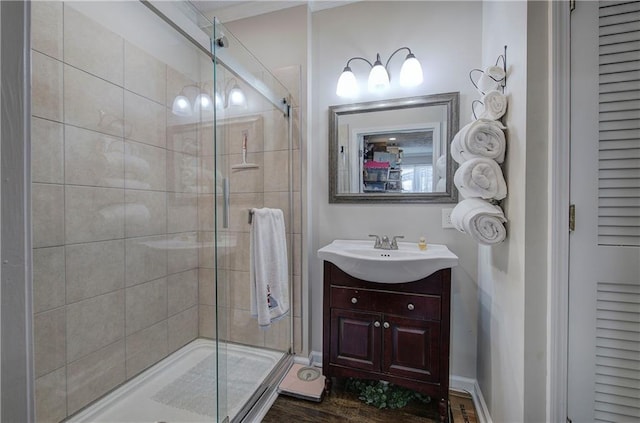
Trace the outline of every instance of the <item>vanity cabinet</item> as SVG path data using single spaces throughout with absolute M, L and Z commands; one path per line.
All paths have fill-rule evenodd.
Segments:
M 330 384 L 331 377 L 353 377 L 386 381 L 418 391 L 439 401 L 441 420 L 446 421 L 448 416 L 450 305 L 450 269 L 440 270 L 426 278 L 414 282 L 393 284 L 387 284 L 364 281 L 350 276 L 331 263 L 324 261 L 323 373 Z

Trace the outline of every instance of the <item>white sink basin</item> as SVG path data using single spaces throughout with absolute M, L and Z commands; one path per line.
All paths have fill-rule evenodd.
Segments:
M 417 243 L 398 242 L 398 250 L 391 250 L 373 249 L 373 240 L 334 240 L 332 243 L 318 250 L 318 257 L 334 264 L 343 271 L 351 276 L 368 281 L 382 283 L 402 283 L 415 281 L 426 277 L 441 269 L 453 267 L 458 264 L 458 257 L 449 250 L 445 245 L 429 244 L 427 250 L 419 250 Z

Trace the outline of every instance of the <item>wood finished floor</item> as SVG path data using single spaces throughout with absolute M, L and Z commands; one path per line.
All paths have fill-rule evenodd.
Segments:
M 263 423 L 308 422 L 337 423 L 354 423 L 358 422 L 377 423 L 390 423 L 394 422 L 409 423 L 418 423 L 439 422 L 437 401 L 429 404 L 411 403 L 401 409 L 393 410 L 385 409 L 381 410 L 359 401 L 356 395 L 345 391 L 335 383 L 330 396 L 325 396 L 322 402 L 318 403 L 280 395 L 262 421 Z M 469 396 L 451 393 L 450 397 L 454 423 L 476 423 L 475 413 Z

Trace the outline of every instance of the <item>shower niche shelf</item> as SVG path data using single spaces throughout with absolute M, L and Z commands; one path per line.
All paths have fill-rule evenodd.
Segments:
M 384 284 L 366 281 L 352 277 L 330 262 L 324 261 L 323 347 L 323 373 L 326 377 L 326 391 L 330 391 L 331 377 L 351 377 L 386 381 L 431 396 L 439 405 L 440 421 L 448 421 L 450 319 L 450 304 L 451 268 L 446 268 L 438 271 L 425 278 L 413 282 L 392 284 Z

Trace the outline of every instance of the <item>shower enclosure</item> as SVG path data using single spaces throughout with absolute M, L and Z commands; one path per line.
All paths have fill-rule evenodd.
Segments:
M 294 277 L 294 248 L 299 231 L 299 185 L 294 184 L 298 150 L 293 143 L 292 96 L 221 24 L 208 21 L 186 2 L 88 2 L 35 1 L 31 3 L 32 68 L 31 171 L 33 282 L 33 330 L 35 421 L 120 422 L 240 421 L 271 388 L 292 359 L 294 310 L 298 303 L 291 288 Z M 250 275 L 250 209 L 263 207 L 282 209 L 285 215 L 289 268 L 290 311 L 287 316 L 263 330 L 251 314 Z

